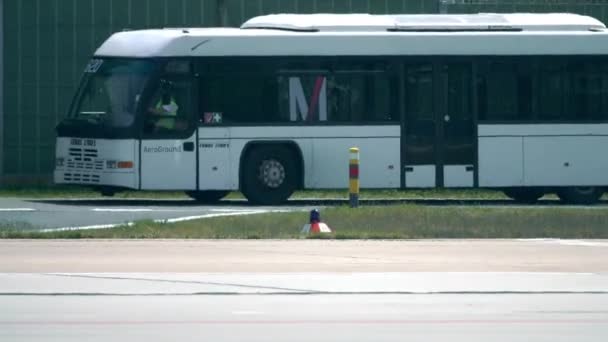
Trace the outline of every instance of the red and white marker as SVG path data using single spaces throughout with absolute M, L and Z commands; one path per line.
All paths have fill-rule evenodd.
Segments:
M 329 226 L 321 221 L 319 212 L 316 208 L 310 212 L 310 223 L 303 226 L 301 233 L 306 234 L 332 233 L 332 232 Z

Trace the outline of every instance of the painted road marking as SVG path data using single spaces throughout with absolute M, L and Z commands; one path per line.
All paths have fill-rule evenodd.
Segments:
M 519 239 L 516 241 L 531 242 L 551 244 L 556 244 L 568 246 L 577 246 L 600 247 L 608 247 L 608 241 L 596 241 L 569 239 Z
M 36 209 L 28 208 L 0 208 L 0 212 L 31 212 L 36 211 Z
M 245 310 L 241 310 L 239 311 L 233 311 L 232 314 L 235 315 L 241 315 L 245 316 L 254 315 L 262 315 L 265 313 L 258 311 Z
M 189 221 L 208 218 L 231 216 L 238 216 L 259 214 L 266 213 L 271 213 L 288 212 L 288 210 L 251 210 L 247 211 L 244 211 L 228 213 L 216 213 L 193 216 L 181 217 L 169 219 L 157 219 L 152 221 L 156 223 L 173 223 Z M 73 227 L 52 228 L 40 230 L 42 232 L 49 232 L 68 231 L 79 230 L 102 229 L 107 229 L 125 226 L 133 226 L 135 222 L 125 222 L 127 223 L 97 225 Z
M 136 209 L 130 208 L 94 208 L 96 209 L 92 209 L 92 211 L 99 212 L 150 212 L 154 211 L 153 209 L 149 209 L 137 208 Z
M 121 226 L 131 226 L 135 224 L 131 222 L 126 222 L 128 223 L 120 224 L 115 224 L 93 225 L 87 226 L 73 227 L 53 228 L 47 229 L 43 229 L 39 231 L 41 232 L 55 232 L 64 231 L 81 230 L 102 229 L 106 229 L 115 228 Z
M 158 222 L 173 223 L 189 221 L 200 219 L 209 218 L 219 217 L 232 216 L 238 216 L 258 214 L 273 212 L 285 212 L 283 211 L 279 211 L 257 210 L 253 210 L 249 211 L 245 211 L 229 213 L 221 213 L 207 214 L 195 216 L 182 217 L 178 218 L 163 220 L 158 220 Z
M 148 208 L 95 208 L 91 211 L 100 212 L 161 212 L 187 212 L 200 211 L 200 209 L 190 209 L 186 210 L 182 209 L 170 209 Z M 243 212 L 247 213 L 258 212 L 267 212 L 265 211 L 261 211 L 258 209 L 254 210 L 250 209 L 208 209 L 212 212 L 227 213 L 236 213 Z

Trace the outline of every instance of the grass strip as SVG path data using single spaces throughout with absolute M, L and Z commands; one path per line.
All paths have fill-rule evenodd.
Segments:
M 170 224 L 147 221 L 136 222 L 133 226 L 125 226 L 109 229 L 55 232 L 45 233 L 6 228 L 0 230 L 0 238 L 77 239 L 81 238 L 94 239 L 282 239 L 317 238 L 352 239 L 402 239 L 491 238 L 570 238 L 583 239 L 608 238 L 608 209 L 562 208 L 533 208 L 433 207 L 413 205 L 399 205 L 395 206 L 373 206 L 354 209 L 346 207 L 325 208 L 322 213 L 322 219 L 334 230 L 332 234 L 317 236 L 302 236 L 299 231 L 308 218 L 308 213 L 304 212 L 260 214 L 248 216 L 222 217 Z
M 502 192 L 482 189 L 455 190 L 451 189 L 422 189 L 402 190 L 392 189 L 386 190 L 362 189 L 360 198 L 365 199 L 386 198 L 390 199 L 409 198 L 419 199 L 430 198 L 483 199 L 507 199 Z M 14 186 L 8 186 L 0 187 L 0 197 L 25 198 L 98 198 L 102 197 L 99 192 L 86 187 L 58 185 L 41 185 L 28 187 Z M 184 192 L 176 191 L 123 191 L 115 194 L 113 198 L 120 199 L 140 198 L 145 199 L 190 199 Z M 295 192 L 291 199 L 330 199 L 339 198 L 348 199 L 348 190 L 306 190 Z M 230 199 L 245 199 L 240 192 L 232 192 L 225 198 Z

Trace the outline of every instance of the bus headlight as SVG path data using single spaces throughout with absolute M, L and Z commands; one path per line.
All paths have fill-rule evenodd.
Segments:
M 121 161 L 117 163 L 117 167 L 120 169 L 132 169 L 134 165 L 135 164 L 131 161 Z
M 106 168 L 109 169 L 131 169 L 134 167 L 134 163 L 131 161 L 121 161 L 109 160 L 107 161 L 106 162 Z

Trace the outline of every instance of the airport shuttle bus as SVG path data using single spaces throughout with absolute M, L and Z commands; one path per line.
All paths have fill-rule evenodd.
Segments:
M 608 186 L 608 31 L 602 23 L 590 17 L 566 14 L 407 15 L 325 14 L 302 15 L 283 14 L 255 17 L 238 28 L 157 29 L 115 33 L 100 47 L 89 62 L 67 118 L 57 128 L 55 183 L 93 186 L 107 195 L 122 189 L 185 191 L 196 200 L 212 202 L 237 189 L 253 204 L 276 204 L 284 201 L 297 189 L 347 189 L 349 148 L 357 146 L 361 152 L 360 184 L 362 188 L 488 188 L 500 190 L 519 202 L 534 202 L 546 193 L 555 193 L 567 203 L 596 203 Z

